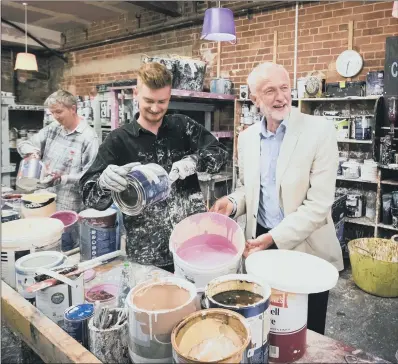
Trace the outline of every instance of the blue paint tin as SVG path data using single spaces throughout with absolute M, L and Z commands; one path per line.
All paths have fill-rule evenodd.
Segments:
M 245 352 L 242 361 L 244 363 L 268 363 L 269 344 L 268 340 L 270 328 L 270 319 L 269 304 L 271 292 L 271 288 L 266 283 L 254 276 L 243 274 L 230 274 L 215 279 L 209 282 L 205 290 L 204 308 L 222 308 L 231 310 L 240 314 L 245 317 L 251 331 L 251 342 Z M 241 304 L 231 305 L 218 302 L 212 298 L 217 295 L 228 291 L 247 291 L 263 297 L 254 303 L 245 305 Z
M 116 209 L 108 209 L 104 211 L 100 211 L 92 209 L 88 209 L 79 213 L 79 227 L 80 247 L 81 261 L 86 261 L 115 251 L 120 249 L 120 236 L 117 235 L 118 226 Z
M 164 200 L 169 196 L 171 184 L 168 174 L 164 168 L 159 165 L 150 162 L 149 164 L 136 166 L 127 176 L 129 184 L 125 191 L 118 193 L 112 191 L 112 197 L 115 204 L 125 215 L 134 216 L 141 214 L 143 210 L 147 207 Z
M 78 305 L 72 306 L 67 309 L 64 314 L 64 330 L 77 341 L 81 344 L 88 349 L 89 347 L 89 337 L 88 322 L 90 318 L 94 315 L 94 304 L 80 304 Z
M 20 217 L 18 212 L 13 210 L 2 210 L 1 213 L 1 222 L 3 223 L 19 219 Z

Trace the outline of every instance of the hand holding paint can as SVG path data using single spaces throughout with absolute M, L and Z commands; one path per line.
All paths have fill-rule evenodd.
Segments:
M 112 197 L 115 204 L 125 215 L 134 216 L 141 214 L 144 209 L 156 203 L 163 201 L 169 196 L 171 188 L 171 182 L 165 169 L 159 165 L 154 163 L 150 163 L 145 165 L 139 165 L 133 168 L 127 175 L 128 186 L 124 191 L 120 192 L 111 191 Z

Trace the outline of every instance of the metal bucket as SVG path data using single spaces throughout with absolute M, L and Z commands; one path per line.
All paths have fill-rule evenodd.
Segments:
M 230 95 L 232 91 L 232 82 L 228 79 L 221 78 L 217 78 L 210 81 L 210 92 L 212 93 L 225 94 Z
M 251 342 L 244 354 L 243 362 L 258 363 L 268 363 L 269 344 L 268 343 L 270 327 L 270 318 L 269 305 L 271 293 L 271 289 L 268 284 L 256 277 L 245 274 L 233 274 L 220 277 L 213 280 L 206 286 L 205 293 L 205 308 L 222 308 L 234 311 L 242 315 L 246 320 L 250 327 L 251 335 Z M 245 304 L 234 301 L 234 304 L 230 304 L 220 303 L 215 297 L 220 294 L 231 291 L 248 292 L 260 295 L 263 298 L 251 304 Z
M 171 186 L 171 182 L 167 173 L 161 166 L 154 163 L 150 163 L 145 165 L 140 165 L 134 168 L 127 176 L 129 184 L 125 191 L 118 193 L 112 191 L 112 198 L 116 206 L 125 214 L 131 216 L 135 216 L 141 214 L 143 210 L 147 207 L 164 200 L 169 196 Z
M 16 185 L 20 188 L 27 191 L 32 191 L 36 189 L 41 177 L 43 166 L 42 162 L 38 159 L 30 157 L 27 157 L 22 160 L 20 164 L 19 169 L 17 176 Z
M 244 317 L 236 312 L 224 309 L 214 308 L 193 313 L 188 316 L 173 329 L 171 337 L 173 349 L 173 363 L 201 363 L 205 362 L 218 363 L 243 363 L 243 355 L 251 340 L 250 329 Z M 228 341 L 232 343 L 234 347 L 225 345 Z M 224 345 L 219 342 L 220 336 L 224 341 Z M 225 346 L 229 349 L 225 352 Z

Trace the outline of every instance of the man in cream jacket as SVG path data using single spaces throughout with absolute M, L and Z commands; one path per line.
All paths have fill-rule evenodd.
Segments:
M 280 65 L 268 62 L 259 65 L 249 74 L 248 83 L 254 104 L 259 107 L 264 117 L 261 122 L 250 127 L 239 135 L 238 144 L 238 154 L 239 176 L 242 186 L 233 193 L 218 200 L 210 210 L 233 217 L 237 217 L 246 214 L 246 245 L 245 256 L 264 249 L 286 249 L 299 251 L 315 255 L 330 262 L 339 270 L 343 269 L 342 253 L 335 231 L 331 215 L 331 207 L 334 201 L 338 159 L 337 140 L 333 123 L 321 117 L 303 114 L 291 106 L 291 93 L 289 73 Z M 308 328 L 320 333 L 324 333 L 328 296 L 328 291 L 309 296 L 309 305 Z

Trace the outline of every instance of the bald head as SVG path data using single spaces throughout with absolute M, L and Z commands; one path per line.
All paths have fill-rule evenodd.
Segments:
M 285 68 L 281 65 L 271 62 L 265 62 L 255 67 L 249 75 L 247 81 L 251 94 L 257 95 L 259 90 L 264 83 L 274 78 L 280 78 L 280 79 L 288 82 L 290 88 L 290 81 L 289 74 Z

